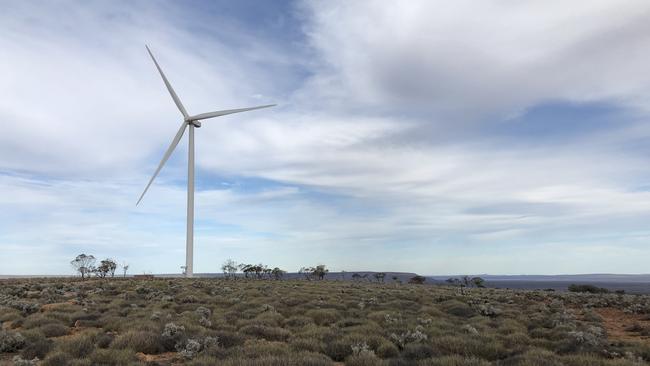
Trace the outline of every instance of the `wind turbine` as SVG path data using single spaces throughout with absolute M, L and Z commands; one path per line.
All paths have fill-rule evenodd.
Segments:
M 183 121 L 178 131 L 174 137 L 170 145 L 164 154 L 158 166 L 137 202 L 136 206 L 138 205 L 156 177 L 178 144 L 187 128 L 189 128 L 188 167 L 187 210 L 186 247 L 186 258 L 185 273 L 186 277 L 193 277 L 193 242 L 194 196 L 194 168 L 195 164 L 194 153 L 194 129 L 201 127 L 201 120 L 242 112 L 271 107 L 276 105 L 274 104 L 245 108 L 225 110 L 204 113 L 196 115 L 189 115 L 159 65 L 148 46 L 145 46 L 174 102 L 180 111 L 183 117 Z

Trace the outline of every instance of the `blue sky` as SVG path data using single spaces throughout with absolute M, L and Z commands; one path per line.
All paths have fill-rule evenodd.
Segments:
M 39 1 L 6 2 L 0 15 L 0 128 L 0 274 L 70 274 L 69 261 L 82 252 L 130 263 L 131 273 L 172 273 L 184 264 L 186 147 L 184 139 L 138 208 L 134 204 L 179 125 L 180 118 L 143 46 L 148 43 L 190 113 L 277 102 L 278 107 L 206 121 L 196 134 L 197 164 L 195 272 L 215 272 L 228 257 L 243 262 L 260 262 L 294 271 L 302 266 L 324 263 L 334 270 L 414 271 L 423 274 L 489 273 L 493 274 L 646 273 L 650 251 L 650 75 L 646 70 L 650 60 L 650 6 L 646 1 L 506 2 L 439 1 L 332 1 L 49 2 Z

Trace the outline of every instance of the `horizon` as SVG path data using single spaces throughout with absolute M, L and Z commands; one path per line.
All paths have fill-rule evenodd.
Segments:
M 361 264 L 372 272 L 447 273 L 496 273 L 500 276 L 647 275 L 650 255 L 650 89 L 650 26 L 643 15 L 650 13 L 650 3 L 639 0 L 561 3 L 446 2 L 422 1 L 403 2 L 217 1 L 141 2 L 18 1 L 6 3 L 0 18 L 0 46 L 4 51 L 0 81 L 0 219 L 0 276 L 75 273 L 69 263 L 81 252 L 130 264 L 129 273 L 178 273 L 185 260 L 187 139 L 183 139 L 137 208 L 136 202 L 182 120 L 144 47 L 147 43 L 190 114 L 276 103 L 273 108 L 205 121 L 196 134 L 196 173 L 194 273 L 216 273 L 227 258 L 289 269 L 324 263 L 334 272 Z

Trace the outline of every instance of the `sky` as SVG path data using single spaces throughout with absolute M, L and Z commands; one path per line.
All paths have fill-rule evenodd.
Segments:
M 272 103 L 278 107 L 207 120 L 196 132 L 195 272 L 218 272 L 225 259 L 276 266 L 289 271 L 322 263 L 335 271 L 407 271 L 422 274 L 526 274 L 649 273 L 650 230 L 650 3 L 644 0 L 524 1 L 262 1 L 4 1 L 0 4 L 0 274 L 72 274 L 70 261 L 81 252 L 130 264 L 130 273 L 178 273 L 185 260 L 187 137 L 183 139 L 139 206 L 136 202 L 182 120 L 144 47 L 148 44 L 190 114 Z

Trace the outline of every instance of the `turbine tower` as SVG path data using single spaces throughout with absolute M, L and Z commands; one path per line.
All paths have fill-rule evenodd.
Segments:
M 183 121 L 179 129 L 168 148 L 164 154 L 158 166 L 137 202 L 136 206 L 138 205 L 181 139 L 186 129 L 189 128 L 188 163 L 187 210 L 186 249 L 186 258 L 185 273 L 186 277 L 192 277 L 193 273 L 193 224 L 194 218 L 194 168 L 195 164 L 194 153 L 194 129 L 201 127 L 201 120 L 242 112 L 275 106 L 274 104 L 238 109 L 224 110 L 193 115 L 189 115 L 159 65 L 148 46 L 145 46 L 174 102 L 183 116 Z

